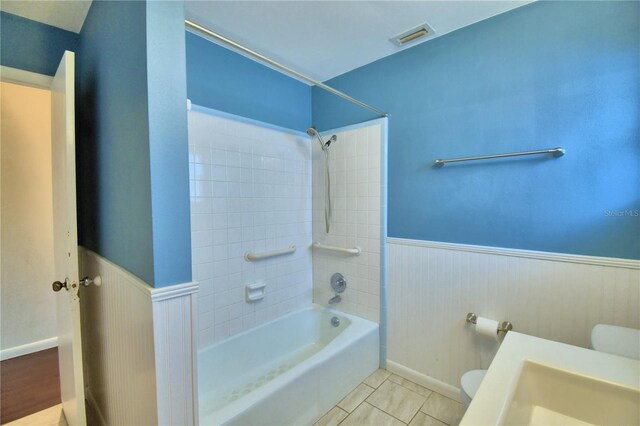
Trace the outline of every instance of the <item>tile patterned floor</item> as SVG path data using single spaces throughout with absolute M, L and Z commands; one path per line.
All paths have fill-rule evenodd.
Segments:
M 391 373 L 383 369 L 379 369 L 366 379 L 318 421 L 314 426 L 335 426 L 339 425 L 370 426 L 402 425 L 417 426 L 451 426 L 458 425 L 464 413 L 464 407 L 460 403 Z

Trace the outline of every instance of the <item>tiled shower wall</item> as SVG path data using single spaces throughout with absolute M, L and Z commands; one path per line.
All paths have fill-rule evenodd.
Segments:
M 311 146 L 306 134 L 274 129 L 235 119 L 231 116 L 194 106 L 188 114 L 189 136 L 193 270 L 193 277 L 200 285 L 198 305 L 199 344 L 201 348 L 296 309 L 309 305 L 312 299 L 312 258 L 309 248 L 312 232 L 311 166 Z M 243 256 L 247 251 L 260 252 L 286 248 L 294 244 L 298 250 L 293 254 L 252 262 L 246 261 Z M 258 281 L 267 282 L 266 295 L 263 300 L 251 303 L 245 301 L 245 286 Z
M 324 209 L 324 193 L 325 189 L 324 170 L 324 155 L 317 143 L 313 141 L 313 240 L 324 244 L 348 248 L 359 246 L 363 252 L 357 256 L 316 249 L 313 254 L 314 302 L 326 306 L 334 294 L 330 284 L 331 275 L 336 272 L 342 273 L 347 281 L 347 289 L 341 294 L 342 300 L 335 308 L 376 322 L 380 321 L 380 282 L 383 271 L 381 267 L 381 251 L 384 229 L 381 214 L 385 209 L 383 192 L 382 153 L 382 126 L 379 122 L 367 126 L 334 132 L 328 131 L 323 134 L 325 140 L 333 134 L 337 134 L 337 141 L 330 145 L 330 168 L 333 212 L 329 234 L 325 232 Z

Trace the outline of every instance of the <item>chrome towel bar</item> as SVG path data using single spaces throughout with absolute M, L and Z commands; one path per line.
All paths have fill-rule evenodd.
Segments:
M 258 253 L 249 252 L 245 253 L 244 257 L 246 261 L 252 261 L 264 259 L 272 257 L 290 254 L 294 253 L 296 251 L 296 247 L 297 246 L 293 245 L 288 248 L 284 249 L 270 251 L 266 252 Z
M 312 247 L 316 249 L 321 249 L 333 251 L 358 256 L 362 252 L 361 248 L 357 246 L 353 248 L 345 248 L 322 244 L 318 242 L 313 242 Z
M 556 148 L 510 153 L 479 156 L 469 157 L 465 157 L 449 159 L 439 159 L 435 160 L 434 165 L 436 167 L 441 167 L 448 163 L 470 161 L 498 158 L 532 155 L 545 154 L 551 154 L 555 157 L 560 157 L 565 154 L 565 150 L 561 147 L 556 147 Z

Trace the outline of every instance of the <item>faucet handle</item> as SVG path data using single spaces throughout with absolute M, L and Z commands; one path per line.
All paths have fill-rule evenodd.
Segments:
M 347 284 L 347 283 L 343 275 L 337 272 L 332 275 L 331 280 L 331 286 L 336 293 L 336 294 L 344 292 L 346 288 Z

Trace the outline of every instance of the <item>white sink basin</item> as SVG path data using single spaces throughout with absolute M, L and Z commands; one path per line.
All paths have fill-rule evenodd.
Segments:
M 530 360 L 525 360 L 507 399 L 498 424 L 517 425 L 579 425 L 584 424 L 605 425 L 640 425 L 640 390 L 596 378 L 559 369 Z
M 495 425 L 571 425 L 590 424 L 613 425 L 640 425 L 640 361 L 547 340 L 510 331 L 505 338 L 461 422 L 462 426 Z

